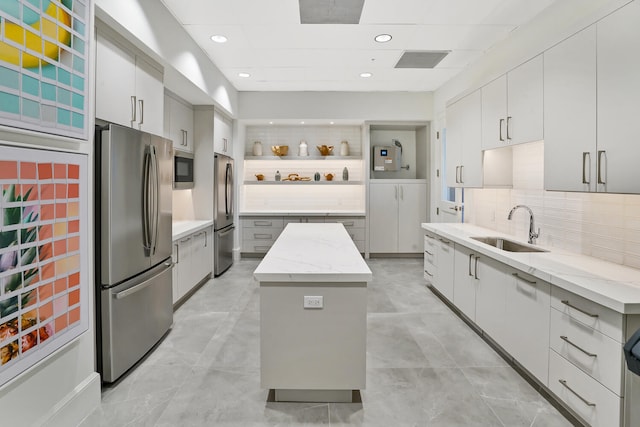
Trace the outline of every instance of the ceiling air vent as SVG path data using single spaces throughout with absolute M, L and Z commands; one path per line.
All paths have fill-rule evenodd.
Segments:
M 360 19 L 364 3 L 364 0 L 299 0 L 300 18 L 301 24 L 359 24 Z
M 405 51 L 394 68 L 409 68 L 428 69 L 433 68 L 451 52 L 449 51 Z

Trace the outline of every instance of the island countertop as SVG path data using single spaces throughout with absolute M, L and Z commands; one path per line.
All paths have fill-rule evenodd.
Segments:
M 287 225 L 274 244 L 254 272 L 254 277 L 261 282 L 368 282 L 372 280 L 372 274 L 357 248 L 342 224 L 338 223 L 292 223 Z

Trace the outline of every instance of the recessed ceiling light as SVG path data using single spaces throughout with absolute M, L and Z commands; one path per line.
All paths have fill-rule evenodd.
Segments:
M 213 35 L 212 37 L 211 35 L 211 40 L 217 43 L 224 43 L 228 41 L 228 39 L 226 36 L 222 35 Z
M 330 124 L 333 125 L 334 123 L 335 122 L 331 121 Z
M 305 124 L 305 122 L 303 121 L 301 121 L 300 124 Z
M 246 78 L 250 77 L 250 74 L 245 72 L 242 72 L 238 73 L 238 76 L 242 78 Z
M 360 74 L 360 77 L 365 78 L 367 78 L 372 77 L 372 73 L 368 72 L 364 72 Z
M 271 121 L 270 120 L 269 124 L 273 124 L 275 122 Z
M 390 41 L 392 38 L 392 36 L 388 34 L 380 34 L 376 36 L 375 36 L 374 40 L 377 42 L 381 43 L 385 43 Z

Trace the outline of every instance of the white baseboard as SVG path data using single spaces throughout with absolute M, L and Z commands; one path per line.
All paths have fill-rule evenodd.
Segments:
M 76 426 L 100 405 L 101 399 L 101 384 L 100 375 L 95 372 L 90 375 L 71 392 L 57 404 L 46 414 L 41 419 L 41 423 L 37 424 L 49 427 L 65 427 Z

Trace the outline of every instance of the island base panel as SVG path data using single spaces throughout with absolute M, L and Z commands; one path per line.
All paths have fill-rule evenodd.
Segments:
M 353 403 L 353 390 L 310 390 L 288 389 L 275 389 L 275 402 L 321 402 L 344 403 Z

